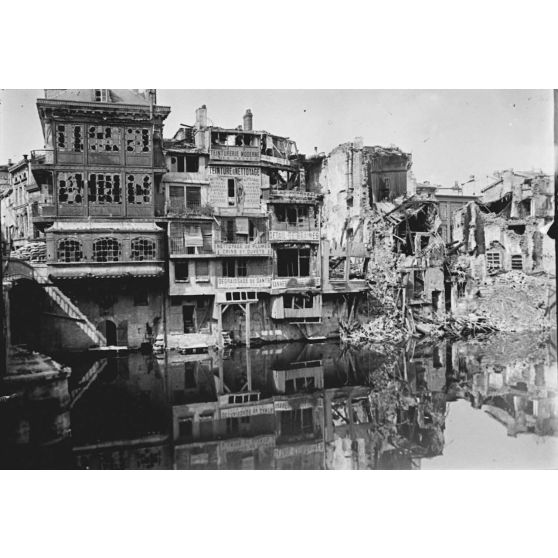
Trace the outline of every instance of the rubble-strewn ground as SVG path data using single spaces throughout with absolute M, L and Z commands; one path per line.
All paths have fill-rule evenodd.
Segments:
M 490 277 L 484 282 L 473 286 L 472 292 L 473 296 L 463 303 L 460 314 L 475 314 L 484 316 L 501 331 L 508 332 L 533 331 L 556 326 L 556 311 L 546 312 L 548 305 L 550 292 L 555 291 L 556 285 L 556 278 L 547 274 L 528 275 L 520 271 L 511 271 Z

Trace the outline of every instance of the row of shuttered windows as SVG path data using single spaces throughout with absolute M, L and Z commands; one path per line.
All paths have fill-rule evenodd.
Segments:
M 114 262 L 121 261 L 122 257 L 122 243 L 115 238 L 111 237 L 101 237 L 94 241 L 91 261 L 103 263 L 104 262 Z M 83 261 L 87 259 L 84 255 L 82 243 L 76 239 L 63 239 L 58 241 L 57 246 L 57 261 L 66 263 Z M 157 245 L 156 241 L 150 239 L 138 237 L 131 240 L 131 261 L 145 261 L 157 259 Z

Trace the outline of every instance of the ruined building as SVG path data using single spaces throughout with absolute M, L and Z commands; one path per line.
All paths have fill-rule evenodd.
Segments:
M 527 272 L 545 271 L 549 273 L 555 273 L 553 241 L 546 234 L 554 217 L 554 187 L 552 177 L 539 172 L 524 172 L 508 170 L 496 174 L 495 180 L 482 190 L 482 196 L 478 202 L 472 201 L 454 215 L 454 236 L 456 240 L 463 243 L 463 252 L 470 257 L 472 276 L 483 279 L 488 273 L 499 270 L 521 270 Z
M 23 317 L 29 313 L 22 310 L 33 300 L 41 301 L 42 330 L 32 334 L 51 350 L 79 348 L 103 344 L 136 347 L 149 342 L 162 324 L 164 310 L 165 262 L 164 229 L 157 224 L 157 216 L 162 215 L 164 198 L 161 193 L 161 178 L 165 171 L 162 147 L 162 126 L 171 109 L 157 105 L 155 90 L 46 90 L 44 98 L 36 100 L 43 131 L 45 148 L 31 153 L 31 169 L 38 199 L 32 204 L 33 223 L 38 235 L 46 238 L 46 264 L 33 266 L 32 274 L 45 287 L 42 295 L 30 296 L 15 293 L 12 305 L 15 309 L 13 325 L 20 342 L 25 340 Z
M 164 141 L 168 172 L 163 179 L 165 198 L 165 215 L 168 222 L 169 278 L 168 345 L 175 346 L 195 341 L 212 343 L 221 342 L 222 333 L 238 342 L 272 341 L 334 334 L 337 330 L 338 320 L 346 311 L 347 301 L 337 295 L 351 290 L 349 276 L 342 278 L 338 290 L 331 287 L 328 274 L 324 277 L 324 262 L 320 212 L 322 197 L 320 190 L 312 190 L 306 180 L 305 158 L 298 153 L 295 142 L 288 138 L 253 128 L 253 114 L 247 109 L 242 124 L 234 128 L 224 128 L 209 123 L 206 106 L 198 108 L 193 126 L 183 125 L 172 138 Z

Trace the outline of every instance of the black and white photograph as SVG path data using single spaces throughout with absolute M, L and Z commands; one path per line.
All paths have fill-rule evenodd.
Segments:
M 1 204 L 4 353 L 1 408 L 2 466 L 10 468 L 105 469 L 480 469 L 556 468 L 558 464 L 558 377 L 556 352 L 555 211 L 552 140 L 554 96 L 551 90 L 255 90 L 49 89 L 3 91 L 4 127 Z
M 382 555 L 388 558 L 537 558 L 555 555 L 558 452 L 558 375 L 556 285 L 556 185 L 558 174 L 557 10 L 547 1 L 514 2 L 422 0 L 318 2 L 249 0 L 190 2 L 34 1 L 2 5 L 0 105 L 0 550 L 5 557 L 107 558 L 118 557 L 298 558 Z

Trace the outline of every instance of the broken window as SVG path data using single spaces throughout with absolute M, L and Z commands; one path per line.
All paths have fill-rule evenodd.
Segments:
M 151 152 L 151 132 L 149 128 L 128 128 L 126 131 L 126 149 L 128 153 L 142 154 Z
M 502 266 L 501 255 L 499 251 L 488 251 L 486 254 L 486 261 L 488 269 L 500 269 Z
M 310 248 L 290 248 L 288 249 L 277 249 L 277 271 L 278 277 L 305 277 L 310 276 Z
M 88 131 L 88 141 L 89 151 L 94 152 L 119 152 L 121 143 L 121 129 L 117 127 L 95 126 L 89 126 Z
M 195 210 L 200 209 L 201 205 L 201 188 L 196 186 L 186 186 L 186 206 L 188 209 Z
M 115 262 L 121 260 L 121 246 L 117 239 L 109 237 L 104 237 L 97 240 L 93 243 L 93 259 L 97 262 Z
M 511 256 L 511 266 L 512 270 L 523 270 L 523 258 L 521 254 L 516 254 Z
M 247 264 L 245 260 L 241 259 L 227 259 L 222 261 L 222 265 L 223 277 L 247 277 Z
M 131 175 L 127 175 L 127 199 L 128 203 L 137 205 L 146 204 L 150 204 L 152 200 L 152 186 L 151 177 L 148 175 Z
M 92 203 L 103 204 L 122 204 L 122 199 L 121 197 L 122 193 L 121 191 L 120 174 L 90 174 L 88 183 L 89 187 L 88 201 Z
M 57 124 L 57 146 L 59 151 L 83 152 L 83 127 L 80 125 L 75 125 Z
M 415 270 L 413 280 L 414 278 L 413 287 L 413 294 L 415 298 L 421 298 L 424 291 L 424 272 L 421 270 Z
M 154 240 L 146 238 L 134 238 L 131 242 L 131 258 L 133 261 L 156 260 L 156 244 Z
M 276 207 L 275 205 L 275 212 L 276 218 L 278 222 L 285 222 L 286 220 L 286 213 L 285 206 L 281 205 L 277 205 Z
M 77 240 L 71 239 L 63 239 L 58 242 L 57 257 L 57 261 L 62 262 L 80 262 L 83 258 L 83 254 L 81 242 Z
M 284 295 L 284 308 L 293 309 L 309 309 L 313 308 L 313 296 L 305 294 L 295 294 L 291 295 Z
M 60 204 L 77 205 L 82 204 L 83 198 L 83 175 L 80 173 L 58 173 L 58 200 Z
M 176 262 L 174 267 L 175 271 L 175 281 L 187 281 L 189 278 L 189 264 L 186 260 L 185 262 Z
M 170 209 L 176 211 L 182 211 L 185 206 L 185 191 L 183 186 L 173 186 L 169 186 Z

